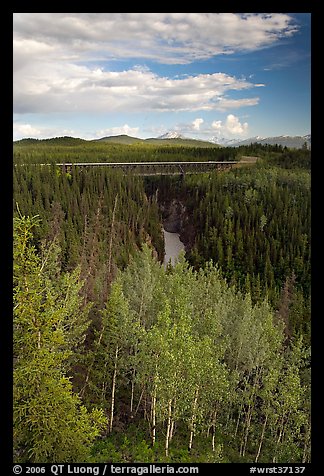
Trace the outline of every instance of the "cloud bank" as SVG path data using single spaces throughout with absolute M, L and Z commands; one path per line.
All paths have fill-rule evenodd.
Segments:
M 160 76 L 148 70 L 142 71 L 136 68 L 124 71 L 105 71 L 99 68 L 93 69 L 81 65 L 41 62 L 36 61 L 24 68 L 24 74 L 17 74 L 14 83 L 14 112 L 18 114 L 29 113 L 74 112 L 101 113 L 105 112 L 178 111 L 213 110 L 225 110 L 232 108 L 258 104 L 258 97 L 233 100 L 226 99 L 224 95 L 230 91 L 239 91 L 261 86 L 223 73 L 203 74 L 177 79 Z
M 197 118 L 190 122 L 186 123 L 178 123 L 173 126 L 172 130 L 181 134 L 185 135 L 185 137 L 200 138 L 205 138 L 205 140 L 215 140 L 223 138 L 229 139 L 236 138 L 246 138 L 249 131 L 249 126 L 247 122 L 242 122 L 238 116 L 232 114 L 228 114 L 225 120 L 216 120 L 209 122 L 201 118 Z M 169 131 L 166 129 L 162 129 L 158 131 L 154 131 L 156 135 L 161 135 Z
M 289 37 L 297 31 L 297 27 L 292 17 L 283 13 L 251 13 L 245 14 L 223 13 L 15 13 L 13 25 L 16 39 L 22 48 L 33 45 L 33 50 L 40 50 L 55 55 L 58 59 L 69 60 L 132 58 L 152 59 L 164 63 L 188 63 L 222 54 L 229 54 L 239 51 L 251 51 L 269 46 L 282 37 Z

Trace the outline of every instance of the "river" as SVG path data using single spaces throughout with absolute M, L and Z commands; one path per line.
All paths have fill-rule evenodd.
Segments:
M 181 241 L 178 233 L 174 233 L 168 232 L 167 231 L 163 229 L 165 244 L 165 250 L 164 265 L 166 266 L 171 258 L 171 264 L 174 265 L 177 258 L 179 254 L 183 249 L 184 251 L 184 245 Z

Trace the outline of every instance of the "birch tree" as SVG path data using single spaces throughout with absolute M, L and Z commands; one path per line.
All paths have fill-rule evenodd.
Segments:
M 132 368 L 132 360 L 130 354 L 131 350 L 138 340 L 140 333 L 140 325 L 131 312 L 123 293 L 120 277 L 118 277 L 111 287 L 111 293 L 106 306 L 102 313 L 102 323 L 104 335 L 101 347 L 101 356 L 104 352 L 104 358 L 98 360 L 104 363 L 104 370 L 102 385 L 102 401 L 105 401 L 107 387 L 111 387 L 109 420 L 108 431 L 112 433 L 115 407 L 115 400 L 118 378 L 122 374 L 125 378 Z M 107 381 L 108 377 L 110 380 L 109 385 Z
M 156 320 L 158 314 L 163 306 L 163 297 L 164 271 L 162 267 L 152 255 L 152 250 L 144 243 L 142 251 L 135 255 L 127 268 L 121 275 L 121 279 L 122 289 L 130 310 L 133 314 L 138 326 L 144 331 L 150 328 Z M 135 338 L 130 354 L 130 359 L 133 364 L 130 380 L 131 384 L 130 413 L 133 419 L 136 407 L 139 402 L 135 403 L 135 397 L 137 376 L 138 348 L 137 341 Z
M 300 443 L 301 437 L 300 431 L 302 426 L 305 422 L 302 406 L 304 393 L 302 385 L 300 372 L 303 365 L 302 361 L 306 358 L 305 349 L 300 338 L 293 343 L 290 349 L 287 350 L 284 364 L 277 387 L 278 395 L 274 405 L 274 410 L 276 418 L 273 434 L 274 441 L 272 462 L 279 462 L 299 460 L 301 461 L 302 457 L 301 455 L 302 451 Z

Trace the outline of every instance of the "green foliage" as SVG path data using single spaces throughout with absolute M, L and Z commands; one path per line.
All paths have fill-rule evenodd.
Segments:
M 31 244 L 32 232 L 38 223 L 37 219 L 22 217 L 15 219 L 14 250 L 14 406 L 14 443 L 15 461 L 41 463 L 39 462 L 85 461 L 89 453 L 89 445 L 99 434 L 104 421 L 103 413 L 97 409 L 89 413 L 81 403 L 80 398 L 72 392 L 72 384 L 65 371 L 67 359 L 71 356 L 73 346 L 79 344 L 85 329 L 83 325 L 81 333 L 76 333 L 72 326 L 77 325 L 74 314 L 76 305 L 80 315 L 81 305 L 75 302 L 74 295 L 79 289 L 74 276 L 64 275 L 69 286 L 61 288 L 62 298 L 58 301 L 56 292 L 45 271 L 46 263 L 42 263 Z M 75 291 L 69 292 L 73 286 Z
M 146 142 L 137 141 L 129 145 L 123 141 L 88 141 L 65 137 L 45 140 L 22 140 L 14 143 L 14 164 L 34 164 L 45 163 L 49 164 L 83 162 L 124 162 L 133 161 L 137 162 L 144 161 L 164 161 L 227 160 L 231 160 L 235 159 L 237 151 L 233 148 L 222 148 L 214 144 L 210 144 L 202 141 L 188 140 L 183 140 L 179 141 L 175 139 Z
M 232 150 L 135 144 L 91 143 L 62 138 L 49 141 L 22 141 L 14 145 L 15 162 L 22 164 L 14 169 L 14 197 L 19 206 L 15 216 L 14 259 L 14 451 L 16 462 L 279 462 L 310 462 L 310 380 L 309 376 L 310 286 L 310 178 L 308 168 L 309 151 L 289 151 L 279 147 L 254 145 Z M 228 172 L 184 177 L 152 177 L 144 179 L 98 168 L 64 174 L 58 167 L 39 167 L 31 163 L 85 160 L 216 160 L 243 153 L 263 156 L 262 161 L 250 168 L 239 168 Z M 184 203 L 187 215 L 185 226 L 191 251 L 180 257 L 177 265 L 166 269 L 160 264 L 164 250 L 159 203 L 169 203 L 173 197 Z
M 188 223 L 194 224 L 194 230 L 189 225 L 182 231 L 183 240 L 188 234 L 188 244 L 191 249 L 186 256 L 190 263 L 198 269 L 211 259 L 220 266 L 223 276 L 240 290 L 250 292 L 254 304 L 267 297 L 274 307 L 278 307 L 280 296 L 286 279 L 294 273 L 296 278 L 294 284 L 294 292 L 296 296 L 294 312 L 290 318 L 291 334 L 302 333 L 309 335 L 307 330 L 310 317 L 306 310 L 310 295 L 310 211 L 311 203 L 309 170 L 305 170 L 301 167 L 284 168 L 267 165 L 273 162 L 267 156 L 253 167 L 235 169 L 222 174 L 218 173 L 186 176 L 184 180 L 180 181 L 172 177 L 164 177 L 163 182 L 147 179 L 149 193 L 154 194 L 157 186 L 159 191 L 159 200 L 163 204 L 175 199 L 185 203 Z M 276 151 L 284 162 L 286 155 L 297 159 L 310 151 Z
M 143 183 L 139 177 L 125 176 L 119 172 L 102 169 L 92 169 L 85 171 L 76 171 L 70 179 L 65 175 L 58 175 L 56 168 L 29 166 L 21 166 L 14 169 L 14 201 L 18 202 L 22 213 L 26 215 L 38 214 L 42 219 L 41 225 L 36 231 L 34 240 L 36 244 L 50 236 L 56 236 L 61 250 L 61 265 L 63 270 L 73 269 L 80 264 L 82 277 L 86 280 L 84 290 L 89 300 L 98 301 L 102 305 L 107 297 L 107 284 L 112 281 L 118 267 L 123 267 L 128 264 L 130 255 L 135 253 L 142 241 L 151 242 L 156 247 L 159 257 L 163 257 L 164 247 L 157 205 L 155 201 L 148 201 L 143 188 Z M 115 212 L 114 205 L 116 197 L 118 197 Z
M 145 247 L 132 264 L 130 275 L 127 269 L 119 275 L 117 290 L 122 282 L 124 297 L 128 303 L 128 313 L 137 317 L 142 330 L 141 337 L 135 347 L 131 332 L 125 331 L 124 336 L 128 340 L 133 369 L 135 373 L 134 404 L 136 411 L 133 415 L 141 425 L 147 420 L 147 433 L 135 436 L 128 433 L 129 428 L 126 423 L 122 433 L 117 432 L 107 438 L 108 448 L 121 456 L 123 462 L 136 461 L 186 462 L 213 461 L 253 461 L 258 449 L 258 459 L 263 462 L 275 459 L 282 462 L 285 456 L 291 461 L 301 461 L 304 442 L 304 425 L 308 425 L 308 410 L 304 406 L 304 393 L 307 387 L 301 382 L 301 373 L 305 365 L 305 346 L 299 341 L 286 348 L 284 344 L 283 324 L 279 320 L 275 326 L 275 315 L 266 301 L 253 305 L 249 296 L 243 296 L 224 283 L 219 270 L 210 263 L 204 270 L 194 271 L 183 259 L 173 268 L 163 274 Z M 143 267 L 150 268 L 152 287 L 145 287 L 145 300 L 141 303 L 148 302 L 151 310 L 149 323 L 143 316 L 140 305 L 129 292 L 130 276 L 136 277 Z M 124 379 L 120 399 L 129 394 L 134 380 Z M 229 433 L 236 436 L 223 447 L 222 438 Z M 125 431 L 128 438 L 122 440 L 118 439 Z M 114 309 L 112 300 L 107 308 Z M 148 434 L 152 442 L 149 447 Z M 153 276 L 160 276 L 158 282 Z

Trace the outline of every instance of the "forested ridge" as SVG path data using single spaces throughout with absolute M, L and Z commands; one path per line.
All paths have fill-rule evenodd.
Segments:
M 66 143 L 52 142 L 14 144 L 15 163 L 14 178 L 14 461 L 22 462 L 309 462 L 311 458 L 310 431 L 310 151 L 294 151 L 279 147 L 254 145 L 235 149 L 208 149 L 133 145 Z M 185 160 L 228 160 L 241 155 L 258 155 L 262 159 L 254 166 L 217 173 L 175 177 L 139 177 L 101 169 L 64 173 L 53 163 L 63 161 L 101 160 L 108 156 L 113 160 Z M 164 250 L 160 205 L 174 199 L 181 201 L 194 231 L 187 244 L 187 251 L 174 268 L 162 266 Z M 30 164 L 46 162 L 54 165 L 45 168 Z
M 40 163 L 93 162 L 125 162 L 132 161 L 136 162 L 145 161 L 180 161 L 213 160 L 219 161 L 228 160 L 234 160 L 237 154 L 236 149 L 215 147 L 208 148 L 183 145 L 172 145 L 172 143 L 165 146 L 153 144 L 140 143 L 136 144 L 121 144 L 112 142 L 88 141 L 67 137 L 44 140 L 37 140 L 27 139 L 14 143 L 14 164 L 29 163 Z

